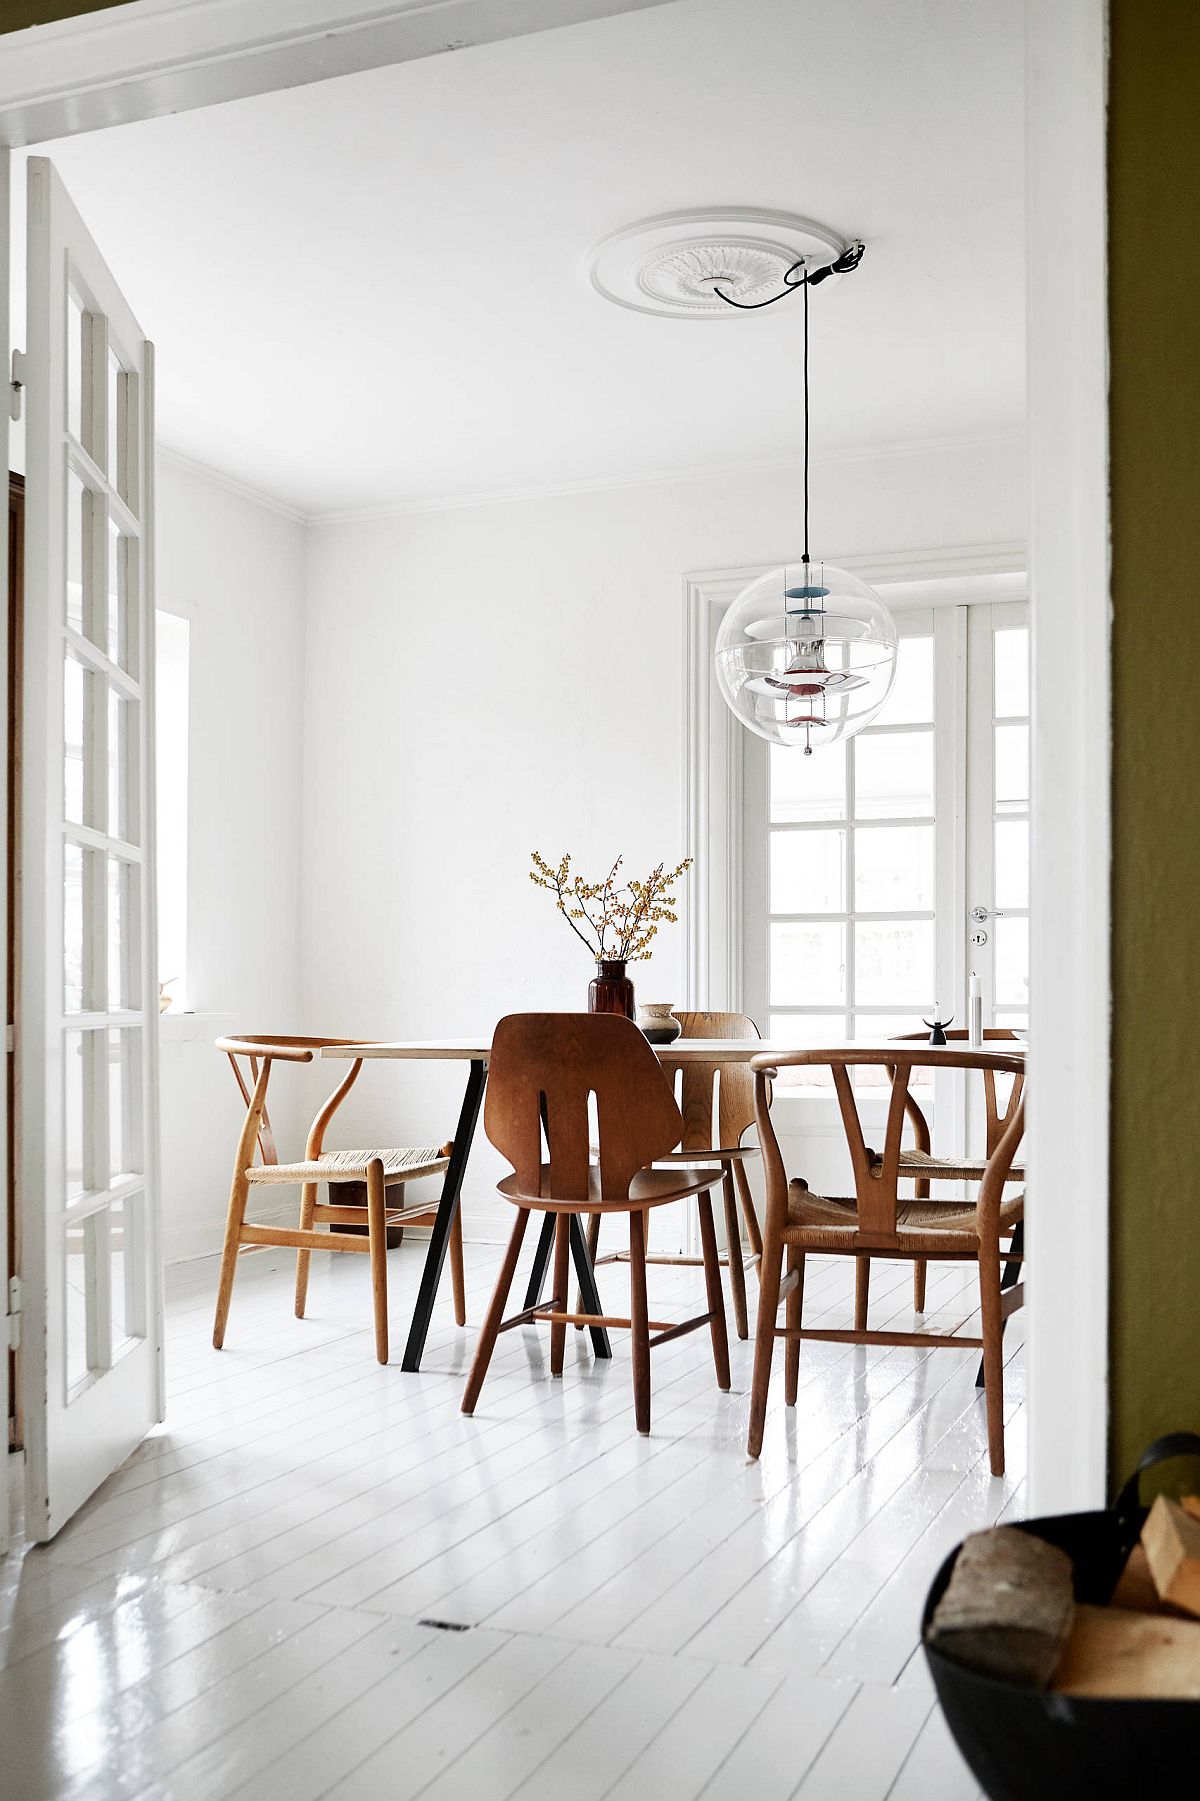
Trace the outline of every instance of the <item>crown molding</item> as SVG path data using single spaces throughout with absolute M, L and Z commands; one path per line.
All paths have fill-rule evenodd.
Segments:
M 308 510 L 161 442 L 156 453 L 161 461 L 289 519 L 308 526 L 338 526 L 465 509 L 507 505 L 590 494 L 659 487 L 801 470 L 803 461 L 793 458 L 712 466 L 700 470 L 656 472 L 483 492 L 328 511 Z M 909 440 L 885 445 L 849 447 L 814 456 L 813 466 L 895 461 L 921 455 L 958 455 L 972 450 L 1001 448 L 1026 443 L 1024 431 Z M 831 559 L 848 568 L 846 559 Z
M 155 448 L 156 461 L 199 479 L 204 480 L 242 499 L 300 524 L 309 524 L 311 516 L 302 509 L 270 493 L 162 443 L 158 443 Z
M 802 459 L 790 457 L 758 462 L 715 465 L 696 470 L 657 471 L 563 483 L 555 483 L 340 509 L 315 510 L 307 515 L 311 525 L 328 526 L 363 523 L 424 514 L 653 487 L 663 487 L 770 473 L 802 470 Z M 1005 432 L 912 440 L 880 445 L 847 447 L 811 457 L 813 466 L 898 460 L 924 454 L 960 454 L 974 450 L 1025 444 L 1026 434 L 1022 428 Z

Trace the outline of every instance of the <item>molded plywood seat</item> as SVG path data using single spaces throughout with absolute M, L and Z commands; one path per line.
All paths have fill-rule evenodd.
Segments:
M 539 1321 L 551 1325 L 551 1374 L 563 1373 L 567 1325 L 629 1328 L 632 1337 L 635 1414 L 638 1432 L 649 1433 L 651 1412 L 650 1351 L 654 1346 L 709 1325 L 718 1386 L 728 1391 L 730 1378 L 723 1295 L 709 1190 L 722 1181 L 722 1169 L 681 1164 L 666 1168 L 651 1167 L 680 1143 L 685 1122 L 653 1050 L 633 1022 L 613 1015 L 529 1014 L 503 1018 L 493 1038 L 485 1111 L 485 1133 L 512 1166 L 497 1190 L 517 1208 L 516 1220 L 481 1335 L 461 1409 L 473 1414 L 499 1332 Z M 649 1320 L 646 1285 L 646 1215 L 653 1207 L 693 1196 L 698 1205 L 708 1310 L 682 1323 Z M 630 1318 L 571 1310 L 568 1295 L 572 1223 L 577 1215 L 626 1214 L 629 1220 Z M 529 1217 L 534 1210 L 554 1216 L 553 1297 L 503 1317 Z M 598 1129 L 594 1161 L 588 1115 L 593 1098 Z
M 257 1034 L 217 1040 L 217 1048 L 227 1054 L 247 1110 L 237 1148 L 222 1259 L 213 1340 L 217 1350 L 223 1346 L 238 1255 L 242 1247 L 272 1245 L 297 1248 L 295 1314 L 304 1317 L 312 1250 L 342 1251 L 370 1256 L 377 1360 L 386 1364 L 389 1351 L 386 1254 L 388 1229 L 400 1225 L 432 1225 L 437 1203 L 406 1207 L 405 1182 L 446 1171 L 450 1146 L 323 1151 L 327 1126 L 357 1079 L 363 1060 L 357 1057 L 312 1122 L 302 1161 L 280 1163 L 265 1102 L 273 1063 L 309 1063 L 322 1047 L 356 1040 Z M 251 1186 L 291 1184 L 302 1189 L 297 1228 L 246 1223 L 245 1214 Z M 449 1241 L 456 1320 L 466 1324 L 461 1217 L 457 1211 Z M 365 1205 L 323 1205 L 316 1199 L 320 1182 L 365 1188 Z M 248 1065 L 249 1081 L 242 1073 L 241 1063 Z M 263 1161 L 253 1162 L 256 1147 Z

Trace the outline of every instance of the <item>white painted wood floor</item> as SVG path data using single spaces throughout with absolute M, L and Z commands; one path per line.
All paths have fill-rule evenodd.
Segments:
M 209 1345 L 215 1266 L 193 1263 L 169 1282 L 169 1419 L 53 1544 L 0 1564 L 4 1667 L 0 1680 L 0 1792 L 8 1799 L 398 1801 L 559 1801 L 786 1801 L 956 1801 L 979 1793 L 944 1729 L 915 1639 L 925 1586 L 946 1551 L 968 1530 L 1021 1511 L 1024 1458 L 1022 1315 L 1009 1322 L 1007 1477 L 989 1477 L 975 1353 L 804 1345 L 799 1408 L 784 1409 L 780 1371 L 761 1462 L 744 1457 L 750 1347 L 732 1340 L 733 1394 L 716 1392 L 705 1332 L 654 1353 L 654 1426 L 648 1441 L 633 1431 L 627 1337 L 615 1334 L 613 1363 L 595 1366 L 582 1335 L 569 1335 L 566 1378 L 549 1379 L 545 1327 L 503 1336 L 473 1421 L 458 1412 L 465 1372 L 499 1251 L 468 1246 L 470 1328 L 459 1332 L 440 1301 L 421 1375 L 398 1368 L 423 1245 L 391 1254 L 393 1365 L 381 1370 L 372 1355 L 366 1259 L 315 1256 L 307 1321 L 291 1316 L 292 1258 L 274 1250 L 243 1257 L 224 1353 Z M 851 1265 L 815 1260 L 807 1283 L 806 1323 L 850 1320 Z M 908 1266 L 875 1265 L 871 1324 L 906 1326 L 913 1317 Z M 927 1324 L 946 1330 L 971 1308 L 971 1277 L 931 1266 Z M 699 1311 L 699 1271 L 652 1270 L 651 1316 Z M 625 1271 L 607 1267 L 601 1285 L 623 1312 Z

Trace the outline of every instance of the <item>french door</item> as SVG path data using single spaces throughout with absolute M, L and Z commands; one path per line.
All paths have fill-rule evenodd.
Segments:
M 23 845 L 18 1178 L 24 1242 L 23 1374 L 30 1537 L 50 1539 L 162 1416 L 153 775 L 153 353 L 49 161 L 33 157 L 28 164 L 27 534 L 25 568 Z
M 966 1025 L 971 974 L 982 982 L 985 1024 L 1024 1026 L 1028 1020 L 1029 652 L 1026 602 L 1002 602 L 906 609 L 896 615 L 900 638 L 896 683 L 877 720 L 848 742 L 805 755 L 747 736 L 743 746 L 745 867 L 743 988 L 748 1008 L 774 1039 L 800 1044 L 851 1038 L 878 1039 L 917 1029 L 937 1011 Z

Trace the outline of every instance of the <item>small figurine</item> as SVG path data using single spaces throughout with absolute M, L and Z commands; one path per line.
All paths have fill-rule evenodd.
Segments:
M 932 1021 L 923 1018 L 922 1023 L 930 1028 L 929 1045 L 936 1047 L 943 1047 L 947 1046 L 946 1028 L 953 1023 L 954 1016 L 952 1015 L 943 1021 L 936 1018 Z

